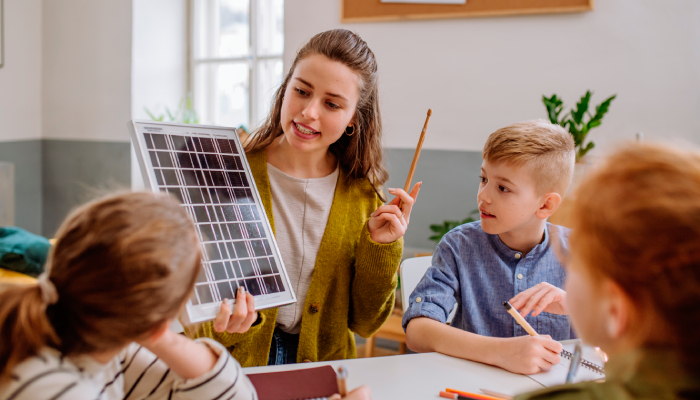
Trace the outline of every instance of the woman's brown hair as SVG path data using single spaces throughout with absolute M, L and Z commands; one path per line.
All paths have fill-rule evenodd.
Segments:
M 700 152 L 677 149 L 655 145 L 639 145 L 635 144 L 614 153 L 578 187 L 570 216 L 571 225 L 570 248 L 575 257 L 596 276 L 606 277 L 617 283 L 643 313 L 656 320 L 655 326 L 662 334 L 661 344 L 671 345 L 690 370 L 700 374 L 700 344 L 697 333 L 700 329 Z M 658 345 L 659 338 L 651 338 L 648 346 Z
M 348 171 L 350 177 L 368 179 L 377 190 L 387 181 L 388 175 L 383 161 L 382 138 L 382 129 L 378 93 L 378 68 L 374 54 L 363 40 L 355 33 L 342 29 L 336 29 L 317 34 L 299 50 L 284 80 L 274 96 L 270 113 L 261 127 L 253 132 L 245 147 L 246 153 L 263 149 L 273 143 L 275 139 L 283 134 L 281 123 L 281 111 L 285 93 L 296 67 L 300 61 L 312 55 L 322 55 L 333 61 L 341 63 L 357 74 L 360 82 L 359 98 L 354 119 L 354 132 L 351 136 L 342 135 L 340 139 L 331 145 L 329 150 L 338 158 L 341 166 Z
M 177 202 L 166 195 L 142 192 L 115 195 L 84 205 L 73 212 L 59 228 L 56 243 L 49 256 L 48 279 L 58 294 L 56 302 L 42 299 L 42 285 L 7 286 L 0 293 L 0 380 L 7 379 L 14 367 L 46 346 L 55 348 L 67 355 L 114 350 L 145 336 L 166 321 L 175 317 L 190 294 L 200 268 L 200 250 L 193 223 L 184 209 Z

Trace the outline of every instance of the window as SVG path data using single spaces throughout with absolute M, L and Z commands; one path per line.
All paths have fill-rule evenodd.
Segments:
M 190 71 L 190 80 L 194 98 L 194 105 L 199 115 L 201 123 L 228 126 L 244 126 L 249 130 L 258 126 L 267 115 L 274 92 L 282 81 L 284 36 L 283 26 L 284 0 L 194 0 L 192 24 L 192 59 Z

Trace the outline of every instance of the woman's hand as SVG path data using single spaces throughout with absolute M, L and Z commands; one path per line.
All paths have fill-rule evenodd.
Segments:
M 330 400 L 338 400 L 342 399 L 351 400 L 371 400 L 371 391 L 368 387 L 363 385 L 348 393 L 346 397 L 342 397 L 338 394 L 335 394 L 328 399 Z
M 554 314 L 567 315 L 568 313 L 566 306 L 566 293 L 565 291 L 546 282 L 543 282 L 518 294 L 509 301 L 512 306 L 525 318 L 531 311 L 534 318 L 543 311 Z
M 220 310 L 214 322 L 213 327 L 216 332 L 241 333 L 247 332 L 258 317 L 258 313 L 255 310 L 254 297 L 246 291 L 244 287 L 240 286 L 237 293 L 235 306 L 232 314 L 231 309 L 230 300 L 226 299 L 222 302 Z
M 403 189 L 388 189 L 389 193 L 396 196 L 391 202 L 378 208 L 370 216 L 368 223 L 368 228 L 371 239 L 375 242 L 384 244 L 393 242 L 400 238 L 404 235 L 409 223 L 411 210 L 419 193 L 422 182 L 418 182 L 413 188 L 409 196 Z

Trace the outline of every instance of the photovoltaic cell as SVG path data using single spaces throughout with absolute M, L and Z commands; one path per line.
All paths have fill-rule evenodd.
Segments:
M 238 287 L 242 286 L 256 298 L 256 308 L 261 309 L 292 303 L 295 299 L 268 222 L 249 170 L 234 129 L 148 122 L 132 122 L 130 126 L 145 180 L 152 189 L 167 192 L 180 201 L 195 222 L 197 232 L 202 244 L 202 269 L 196 281 L 195 288 L 187 308 L 190 322 L 198 322 L 214 318 L 223 299 L 235 297 Z

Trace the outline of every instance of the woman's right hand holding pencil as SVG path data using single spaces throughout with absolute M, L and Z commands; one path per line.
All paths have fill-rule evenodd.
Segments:
M 419 193 L 422 182 L 418 182 L 414 186 L 410 194 L 401 189 L 388 189 L 389 193 L 396 196 L 392 201 L 385 205 L 380 206 L 372 213 L 368 222 L 368 229 L 372 240 L 377 243 L 391 243 L 402 237 L 405 233 L 409 224 L 411 211 Z

